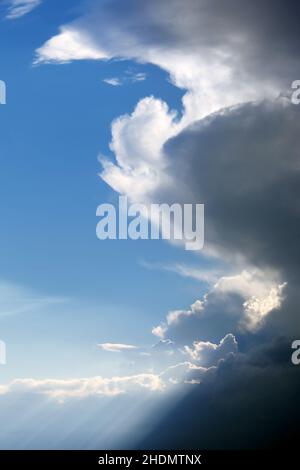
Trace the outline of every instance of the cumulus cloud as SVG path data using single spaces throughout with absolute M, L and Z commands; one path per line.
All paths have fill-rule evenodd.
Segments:
M 195 341 L 192 348 L 186 346 L 185 349 L 190 358 L 195 361 L 199 363 L 203 366 L 214 365 L 221 359 L 226 359 L 228 354 L 233 354 L 237 352 L 238 346 L 236 339 L 233 334 L 227 334 L 220 342 L 219 344 L 215 344 L 208 341 L 207 342 L 199 341 Z
M 29 13 L 42 3 L 42 0 L 10 0 L 8 10 L 6 17 L 6 18 L 11 20 L 16 19 L 17 19 L 24 16 Z
M 188 361 L 185 361 L 171 366 L 164 371 L 160 376 L 169 384 L 176 385 L 180 384 L 195 385 L 199 385 L 206 374 L 210 374 L 214 371 L 216 367 L 212 366 L 209 368 L 198 366 Z
M 260 271 L 244 272 L 233 276 L 222 276 L 202 298 L 195 301 L 189 309 L 176 310 L 169 312 L 164 322 L 153 328 L 152 333 L 161 338 L 170 338 L 178 342 L 185 342 L 196 341 L 199 337 L 208 339 L 220 335 L 224 335 L 229 332 L 254 331 L 262 327 L 267 316 L 275 310 L 280 308 L 284 299 L 284 292 L 285 284 L 277 284 L 275 280 L 268 279 L 267 274 Z
M 139 102 L 131 115 L 125 115 L 118 118 L 112 123 L 112 135 L 111 150 L 115 153 L 118 165 L 116 165 L 106 159 L 102 159 L 103 170 L 101 176 L 103 180 L 119 193 L 126 194 L 133 200 L 145 199 L 147 192 L 151 192 L 159 184 L 167 183 L 161 171 L 164 166 L 164 164 L 161 152 L 164 142 L 176 133 L 173 121 L 176 114 L 175 111 L 170 111 L 167 105 L 162 101 L 153 97 L 149 97 L 143 99 Z
M 285 283 L 278 286 L 271 288 L 269 292 L 266 297 L 260 298 L 254 296 L 249 299 L 245 301 L 243 305 L 245 313 L 245 327 L 251 331 L 255 331 L 262 325 L 265 318 L 269 313 L 275 310 L 279 310 L 282 304 L 283 298 L 283 290 L 285 286 L 286 288 L 286 283 Z

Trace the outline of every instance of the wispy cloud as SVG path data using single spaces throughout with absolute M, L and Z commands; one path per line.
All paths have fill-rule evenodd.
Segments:
M 134 350 L 138 349 L 138 347 L 133 345 L 124 344 L 114 343 L 101 343 L 97 345 L 99 349 L 100 349 L 111 352 L 120 352 L 125 351 Z
M 215 268 L 206 269 L 179 263 L 170 264 L 158 263 L 154 263 L 145 261 L 141 261 L 140 264 L 144 267 L 151 270 L 160 270 L 174 273 L 186 278 L 190 278 L 198 281 L 203 282 L 210 284 L 214 284 L 220 277 L 221 271 Z
M 120 77 L 116 77 L 106 78 L 102 80 L 105 83 L 112 86 L 120 86 L 128 84 L 130 84 L 143 81 L 147 78 L 147 74 L 142 72 L 138 73 L 134 73 L 130 71 L 127 71 L 124 76 Z
M 116 78 L 107 78 L 103 79 L 103 82 L 109 85 L 114 86 L 121 86 L 122 84 L 121 80 L 119 78 L 115 77 Z
M 8 19 L 17 19 L 24 16 L 29 13 L 41 4 L 42 0 L 11 0 L 9 5 L 8 10 L 6 17 Z
M 45 308 L 51 305 L 65 303 L 68 299 L 61 297 L 43 295 L 39 294 L 28 288 L 12 283 L 6 281 L 0 280 L 0 317 L 4 316 L 15 315 L 37 310 L 38 309 Z

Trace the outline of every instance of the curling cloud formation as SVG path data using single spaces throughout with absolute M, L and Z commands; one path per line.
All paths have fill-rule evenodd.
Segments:
M 255 1 L 243 6 L 238 0 L 213 1 L 203 0 L 169 0 L 165 1 L 111 0 L 104 3 L 95 1 L 86 15 L 69 24 L 61 26 L 61 31 L 36 50 L 36 63 L 69 61 L 86 59 L 98 60 L 116 57 L 132 58 L 141 61 L 152 63 L 167 71 L 175 85 L 187 91 L 183 99 L 183 117 L 178 122 L 165 103 L 151 97 L 141 101 L 134 112 L 113 124 L 113 145 L 117 164 L 106 164 L 102 176 L 115 190 L 126 193 L 134 199 L 146 198 L 147 191 L 162 182 L 161 168 L 165 166 L 162 148 L 164 143 L 191 123 L 223 108 L 264 98 L 273 98 L 290 86 L 291 80 L 298 74 L 297 48 L 299 41 L 296 21 L 299 5 L 291 0 L 283 5 L 280 1 Z M 130 162 L 124 160 L 124 152 L 130 154 L 136 134 L 141 136 L 141 141 L 134 150 Z M 157 139 L 149 138 L 157 131 Z

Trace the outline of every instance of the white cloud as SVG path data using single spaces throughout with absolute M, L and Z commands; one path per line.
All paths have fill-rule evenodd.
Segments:
M 278 283 L 277 274 L 266 271 L 264 272 L 259 270 L 247 271 L 245 270 L 238 274 L 231 276 L 224 276 L 219 279 L 208 293 L 205 294 L 202 299 L 196 300 L 189 309 L 175 310 L 168 313 L 165 321 L 152 329 L 152 333 L 161 338 L 167 337 L 170 328 L 178 327 L 182 322 L 191 319 L 204 319 L 212 314 L 216 314 L 215 309 L 220 309 L 218 314 L 224 316 L 224 324 L 226 324 L 226 317 L 235 317 L 236 325 L 243 330 L 248 331 L 256 330 L 263 326 L 263 321 L 273 310 L 281 307 L 283 299 L 282 292 L 287 283 Z
M 185 384 L 189 384 L 193 385 L 201 383 L 201 379 L 210 371 L 214 370 L 216 369 L 215 365 L 209 368 L 198 366 L 190 362 L 186 361 L 186 362 L 179 363 L 166 369 L 161 375 L 166 382 L 173 385 Z
M 270 288 L 269 292 L 265 296 L 261 297 L 252 296 L 251 298 L 244 302 L 244 306 L 245 318 L 242 322 L 242 326 L 247 330 L 252 331 L 256 331 L 262 326 L 265 319 L 268 314 L 274 310 L 278 310 L 281 306 L 284 299 L 283 291 L 287 284 L 288 283 L 284 283 Z
M 274 274 L 270 271 L 261 271 L 257 269 L 251 270 L 253 271 L 244 270 L 240 273 L 235 275 L 229 276 L 224 276 L 219 279 L 214 286 L 214 290 L 224 294 L 232 292 L 239 294 L 246 298 L 252 296 L 261 297 L 265 296 L 270 289 L 275 286 L 277 277 L 275 272 Z
M 103 82 L 109 85 L 114 86 L 121 86 L 122 84 L 122 82 L 120 78 L 114 77 L 112 78 L 107 78 L 103 79 Z
M 134 168 L 138 171 L 147 170 L 151 168 L 158 170 L 160 162 L 160 153 L 163 143 L 176 131 L 172 131 L 173 121 L 176 114 L 173 110 L 170 112 L 167 105 L 162 101 L 153 97 L 150 97 L 140 100 L 132 114 L 119 117 L 112 123 L 112 139 L 111 148 L 115 153 L 119 166 L 127 170 Z M 159 121 L 159 126 L 156 125 Z
M 106 78 L 102 80 L 105 83 L 112 86 L 120 86 L 128 84 L 131 84 L 143 81 L 147 78 L 147 74 L 145 73 L 140 72 L 138 73 L 134 73 L 130 71 L 129 71 L 122 77 L 116 77 Z
M 155 189 L 158 185 L 163 184 L 164 179 L 162 171 L 164 164 L 163 157 L 161 152 L 164 141 L 176 134 L 176 127 L 174 120 L 176 113 L 169 110 L 167 105 L 162 101 L 153 97 L 141 99 L 132 114 L 119 117 L 112 124 L 112 136 L 111 149 L 116 154 L 117 165 L 102 159 L 103 171 L 101 174 L 102 179 L 115 190 L 123 194 L 127 194 L 132 200 L 144 200 L 147 193 Z
M 38 6 L 40 5 L 42 0 L 12 0 L 10 1 L 10 5 L 8 8 L 8 12 L 6 16 L 7 19 L 17 19 L 29 13 L 33 10 Z
M 155 392 L 162 392 L 169 386 L 175 384 L 183 384 L 203 375 L 221 359 L 225 359 L 229 352 L 237 353 L 237 344 L 233 335 L 229 334 L 221 340 L 219 344 L 195 342 L 193 348 L 186 346 L 184 352 L 176 348 L 174 343 L 168 340 L 161 341 L 150 349 L 149 354 L 162 358 L 167 355 L 172 362 L 159 372 L 154 371 L 137 373 L 129 375 L 108 377 L 96 376 L 84 378 L 54 379 L 18 378 L 5 385 L 0 385 L 0 396 L 12 393 L 19 393 L 32 392 L 44 395 L 62 402 L 67 399 L 84 398 L 91 396 L 114 396 L 126 393 L 134 392 L 144 389 Z M 130 345 L 106 343 L 99 346 L 108 351 L 118 351 L 136 349 Z M 186 355 L 190 355 L 190 360 L 182 362 Z
M 198 316 L 205 312 L 204 308 L 205 306 L 205 297 L 204 300 L 197 300 L 191 305 L 190 309 L 184 310 L 175 310 L 171 311 L 167 314 L 166 321 L 152 329 L 152 333 L 160 338 L 164 338 L 169 327 L 173 325 L 179 324 L 183 319 L 192 316 Z
M 163 339 L 165 334 L 165 329 L 163 325 L 159 325 L 155 327 L 153 327 L 152 332 L 152 334 L 158 337 Z
M 99 376 L 87 378 L 71 379 L 48 379 L 40 380 L 28 378 L 14 380 L 7 385 L 0 385 L 0 395 L 5 395 L 14 392 L 22 392 L 31 391 L 49 396 L 51 398 L 63 401 L 68 398 L 83 398 L 94 395 L 113 396 L 122 394 L 129 391 L 141 388 L 145 388 L 154 391 L 161 391 L 164 387 L 163 383 L 159 377 L 154 374 L 145 374 L 120 377 L 104 378 Z
M 216 284 L 214 288 L 218 291 L 224 293 L 237 293 L 246 299 L 243 305 L 243 316 L 240 321 L 240 325 L 244 330 L 253 331 L 259 329 L 262 325 L 267 315 L 272 311 L 280 308 L 284 299 L 283 295 L 283 291 L 287 284 L 285 283 L 280 284 L 276 279 L 276 275 L 271 273 L 256 270 L 252 272 L 245 271 L 235 276 L 222 277 Z
M 219 41 L 214 48 L 207 45 L 207 37 L 198 32 L 200 38 L 190 47 L 191 38 L 186 30 L 182 31 L 182 44 L 172 43 L 167 36 L 160 42 L 155 41 L 155 35 L 144 37 L 139 27 L 140 36 L 132 25 L 139 25 L 142 20 L 149 30 L 164 29 L 168 23 L 171 11 L 174 29 L 182 30 L 182 24 L 177 19 L 178 2 L 172 2 L 168 5 L 155 3 L 152 9 L 142 9 L 136 5 L 138 11 L 129 9 L 125 12 L 121 24 L 109 2 L 106 8 L 94 9 L 70 25 L 62 27 L 60 33 L 54 36 L 36 51 L 38 63 L 49 62 L 60 62 L 85 59 L 126 58 L 154 64 L 169 73 L 172 82 L 178 87 L 187 91 L 183 98 L 183 117 L 176 121 L 176 114 L 169 111 L 166 103 L 150 97 L 140 101 L 131 115 L 121 117 L 112 124 L 112 149 L 115 153 L 116 163 L 103 161 L 102 177 L 115 191 L 127 195 L 138 202 L 144 202 L 155 188 L 166 184 L 167 177 L 164 170 L 163 146 L 167 140 L 181 132 L 186 126 L 223 108 L 269 96 L 276 96 L 280 91 L 273 81 L 273 76 L 258 80 L 244 71 L 241 62 L 241 44 L 247 44 L 247 38 L 241 37 L 234 42 L 230 36 L 231 30 L 227 31 L 226 41 Z M 117 86 L 122 83 L 122 79 L 113 77 L 105 80 L 111 85 Z M 199 13 L 198 9 L 194 16 L 188 10 L 186 21 L 193 24 Z M 209 14 L 204 10 L 199 17 L 206 29 L 205 18 Z M 135 79 L 144 79 L 143 74 L 137 74 Z
M 66 27 L 62 27 L 59 35 L 53 37 L 42 46 L 41 48 L 37 49 L 37 57 L 34 63 L 39 64 L 40 62 L 49 63 L 53 62 L 64 63 L 72 61 L 85 59 L 96 60 L 104 59 L 108 58 L 107 54 L 96 46 L 86 31 L 82 31 Z
M 229 333 L 217 344 L 207 341 L 208 342 L 200 341 L 195 341 L 192 348 L 186 346 L 185 350 L 192 360 L 199 362 L 204 365 L 207 365 L 207 362 L 212 365 L 214 365 L 221 359 L 225 359 L 228 354 L 233 354 L 237 352 L 238 345 L 235 337 L 233 334 Z
M 138 349 L 138 347 L 133 345 L 124 344 L 114 343 L 101 343 L 103 344 L 98 344 L 97 347 L 106 351 L 113 352 L 118 352 L 134 350 Z
M 140 73 L 137 73 L 129 75 L 128 80 L 132 82 L 132 83 L 139 82 L 146 80 L 147 76 L 147 74 L 142 72 L 138 72 Z

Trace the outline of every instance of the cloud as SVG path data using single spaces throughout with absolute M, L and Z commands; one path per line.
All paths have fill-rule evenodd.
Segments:
M 177 200 L 188 196 L 194 201 L 203 201 L 209 209 L 206 214 L 206 242 L 220 249 L 225 260 L 228 252 L 231 259 L 235 258 L 277 270 L 285 270 L 287 261 L 292 266 L 297 249 L 294 229 L 283 231 L 281 227 L 289 228 L 299 223 L 298 213 L 294 201 L 298 199 L 297 182 L 299 177 L 298 166 L 298 158 L 295 145 L 299 129 L 299 109 L 283 100 L 278 101 L 247 104 L 230 109 L 195 124 L 170 141 L 166 146 L 169 176 L 180 189 L 177 193 Z M 166 191 L 161 187 L 160 197 L 176 197 Z M 272 198 L 275 193 L 281 196 L 275 206 Z
M 177 448 L 181 447 L 195 449 L 200 447 L 207 449 L 271 449 L 288 447 L 297 441 L 297 423 L 299 419 L 299 411 L 296 398 L 300 388 L 300 378 L 298 369 L 290 364 L 290 341 L 286 338 L 276 338 L 247 352 L 227 356 L 226 360 L 221 360 L 217 368 L 210 368 L 208 373 L 201 374 L 199 384 L 189 389 L 189 393 L 176 402 L 158 425 L 136 444 L 138 448 Z M 169 432 L 160 432 L 165 428 Z
M 278 3 L 254 1 L 245 11 L 237 0 L 228 0 L 226 7 L 218 1 L 189 0 L 183 5 L 177 0 L 146 2 L 145 7 L 135 0 L 128 0 L 120 15 L 119 3 L 112 0 L 99 7 L 95 2 L 86 13 L 71 24 L 63 26 L 58 34 L 50 39 L 36 51 L 37 63 L 53 61 L 59 62 L 83 59 L 128 58 L 155 64 L 169 73 L 172 81 L 176 86 L 187 91 L 183 99 L 183 112 L 182 119 L 175 121 L 175 114 L 171 121 L 164 116 L 167 112 L 165 103 L 163 113 L 157 111 L 158 103 L 154 100 L 148 101 L 146 106 L 138 105 L 122 134 L 114 137 L 114 146 L 122 147 L 139 135 L 140 144 L 133 148 L 134 155 L 139 154 L 130 170 L 116 152 L 117 163 L 105 164 L 102 178 L 115 190 L 121 193 L 125 192 L 134 199 L 140 198 L 157 184 L 161 183 L 160 169 L 164 166 L 162 148 L 165 142 L 175 134 L 179 134 L 186 126 L 226 107 L 277 95 L 290 86 L 286 70 L 290 73 L 290 79 L 294 79 L 299 69 L 295 45 L 298 39 L 297 26 L 291 14 Z M 155 142 L 149 138 L 153 132 L 151 123 L 141 126 L 140 121 L 144 113 L 146 122 L 152 107 L 156 130 L 161 122 L 168 124 L 157 140 L 155 158 L 145 162 L 143 173 L 137 170 L 149 144 L 152 149 Z M 280 54 L 273 55 L 274 44 L 268 40 L 274 36 Z M 268 16 L 268 22 L 263 23 L 262 19 L 269 8 L 273 14 Z M 290 11 L 298 10 L 297 6 L 290 0 Z M 69 41 L 69 35 L 76 36 L 76 40 Z M 135 113 L 139 113 L 140 119 L 136 119 Z M 69 47 L 68 42 L 75 44 Z M 93 45 L 86 47 L 86 43 Z
M 225 359 L 229 352 L 237 353 L 237 344 L 233 335 L 228 335 L 217 344 L 209 343 L 203 344 L 202 351 L 207 350 L 203 359 L 190 348 L 186 346 L 184 351 L 177 348 L 176 344 L 169 340 L 161 340 L 150 348 L 147 355 L 142 357 L 135 346 L 109 343 L 99 345 L 103 350 L 115 352 L 132 352 L 132 358 L 140 358 L 144 371 L 149 357 L 157 361 L 152 363 L 152 372 L 145 372 L 122 376 L 104 377 L 99 376 L 84 378 L 62 379 L 44 379 L 24 378 L 16 379 L 5 385 L 0 385 L 0 395 L 7 395 L 13 393 L 21 393 L 34 392 L 61 401 L 68 399 L 82 398 L 99 395 L 112 396 L 138 391 L 144 388 L 154 392 L 164 392 L 169 384 L 183 384 L 190 379 L 191 370 L 195 375 L 197 371 L 202 374 L 212 366 L 216 366 L 221 359 Z M 189 355 L 189 361 L 182 361 Z M 195 342 L 194 348 L 198 348 Z M 163 365 L 164 369 L 160 370 Z
M 139 348 L 136 346 L 124 344 L 112 343 L 105 343 L 101 344 L 98 344 L 97 347 L 106 351 L 113 352 L 119 352 L 124 351 L 135 350 Z
M 167 368 L 158 378 L 154 373 L 107 379 L 100 377 L 92 377 L 83 379 L 49 380 L 18 379 L 0 388 L 0 419 L 8 423 L 4 432 L 0 434 L 0 448 L 62 448 L 66 449 L 109 448 L 171 448 L 175 449 L 179 447 L 200 448 L 260 448 L 285 445 L 293 439 L 293 431 L 297 437 L 298 409 L 296 405 L 297 390 L 299 390 L 299 374 L 297 368 L 290 365 L 289 348 L 290 342 L 283 338 L 252 349 L 250 354 L 241 353 L 225 354 L 216 366 L 204 367 L 189 361 L 183 361 Z M 221 342 L 205 349 L 209 354 L 221 347 Z M 234 344 L 233 338 L 224 339 L 223 343 Z M 176 394 L 166 392 L 176 390 Z M 165 386 L 160 388 L 162 382 Z
M 163 153 L 163 146 L 173 135 L 178 135 L 190 124 L 211 114 L 236 105 L 265 98 L 274 98 L 287 88 L 300 70 L 296 54 L 299 37 L 294 17 L 299 8 L 294 1 L 289 0 L 289 8 L 294 14 L 287 14 L 287 8 L 278 3 L 253 1 L 245 10 L 237 0 L 227 0 L 226 7 L 215 0 L 188 0 L 183 4 L 177 0 L 146 2 L 143 6 L 136 0 L 125 0 L 121 10 L 117 0 L 110 0 L 100 7 L 96 3 L 80 18 L 68 25 L 62 26 L 60 31 L 36 51 L 37 63 L 53 61 L 59 62 L 84 59 L 127 58 L 155 64 L 169 73 L 172 81 L 177 87 L 187 90 L 183 98 L 183 115 L 179 121 L 174 112 L 169 111 L 165 103 L 149 98 L 140 101 L 132 114 L 121 118 L 113 124 L 112 132 L 113 136 L 112 148 L 116 156 L 116 163 L 104 161 L 103 178 L 112 188 L 120 193 L 125 193 L 134 200 L 145 198 L 157 187 L 168 184 L 168 175 L 162 171 L 166 165 Z M 274 43 L 269 41 L 274 36 L 279 54 L 273 55 Z M 266 21 L 266 13 L 272 10 L 272 21 Z M 154 130 L 159 130 L 162 123 L 163 129 L 155 140 Z M 130 166 L 127 158 L 124 162 L 123 153 L 130 154 Z M 136 138 L 138 134 L 141 138 L 141 145 Z M 122 132 L 117 132 L 118 127 L 122 127 Z
M 165 330 L 164 326 L 160 325 L 157 326 L 152 328 L 152 333 L 156 336 L 163 339 L 165 334 Z
M 283 300 L 283 291 L 287 284 L 285 283 L 278 286 L 271 288 L 268 294 L 264 298 L 259 298 L 254 296 L 249 299 L 245 301 L 243 305 L 245 313 L 245 321 L 244 319 L 245 328 L 251 331 L 255 331 L 257 329 L 262 325 L 265 318 L 269 313 L 275 310 L 279 310 L 282 304 Z
M 0 317 L 12 315 L 16 315 L 47 308 L 49 306 L 64 303 L 68 301 L 68 298 L 41 295 L 26 287 L 2 280 L 0 280 Z
M 148 74 L 140 72 L 138 73 L 134 73 L 130 70 L 125 72 L 127 73 L 122 77 L 118 77 L 106 78 L 102 80 L 105 83 L 112 86 L 122 86 L 128 84 L 132 84 L 146 80 Z
M 218 366 L 219 361 L 226 358 L 229 353 L 236 354 L 238 351 L 237 341 L 233 334 L 228 334 L 223 338 L 221 337 L 216 343 L 210 342 L 205 343 L 199 340 L 192 345 L 189 343 L 184 344 L 178 343 L 169 339 L 161 339 L 149 348 L 127 349 L 128 348 L 117 349 L 122 355 L 122 368 L 127 370 L 127 375 L 153 374 L 161 379 L 164 390 L 171 384 L 183 384 L 190 380 L 195 380 L 197 373 L 196 369 L 201 369 L 201 373 L 206 369 L 214 366 Z M 193 352 L 196 347 L 196 343 L 203 344 L 203 354 L 200 356 Z M 172 371 L 176 372 L 172 381 Z M 179 378 L 179 371 L 183 372 Z M 168 378 L 167 383 L 165 380 L 167 374 Z M 189 365 L 183 368 L 183 364 Z M 194 377 L 191 379 L 191 373 Z
M 127 78 L 127 80 L 133 83 L 140 82 L 146 80 L 147 76 L 147 74 L 142 72 L 138 72 L 140 73 L 131 73 Z
M 169 384 L 175 385 L 182 384 L 195 385 L 199 385 L 206 374 L 211 374 L 215 370 L 215 366 L 211 366 L 210 368 L 199 366 L 187 361 L 171 366 L 164 371 L 161 375 L 165 381 Z
M 200 337 L 204 338 L 215 338 L 219 335 L 225 335 L 229 332 L 254 331 L 262 328 L 268 315 L 280 308 L 284 300 L 284 292 L 285 284 L 277 284 L 275 280 L 267 277 L 267 273 L 256 271 L 250 272 L 245 271 L 234 276 L 223 276 L 202 298 L 195 301 L 188 310 L 176 310 L 169 312 L 164 322 L 153 328 L 152 333 L 161 338 L 168 338 L 181 343 L 195 341 Z
M 10 4 L 8 8 L 8 12 L 6 16 L 7 19 L 17 19 L 24 16 L 29 13 L 37 7 L 42 3 L 42 0 L 10 0 Z
M 102 80 L 105 83 L 112 86 L 121 86 L 122 84 L 121 80 L 119 78 L 115 77 L 111 78 L 106 78 Z
M 202 268 L 197 265 L 193 266 L 188 265 L 180 263 L 168 264 L 148 262 L 149 261 L 141 261 L 140 264 L 141 266 L 151 270 L 161 270 L 177 274 L 185 278 L 189 278 L 193 279 L 197 281 L 204 282 L 208 284 L 215 284 L 220 276 L 221 269 L 218 267 L 206 268 Z
M 44 394 L 54 399 L 63 400 L 70 398 L 82 398 L 93 395 L 99 395 L 112 396 L 121 394 L 127 392 L 132 389 L 139 388 L 145 388 L 154 391 L 163 389 L 163 384 L 159 377 L 153 374 L 140 374 L 138 375 L 108 378 L 98 377 L 59 380 L 53 379 L 38 380 L 34 379 L 17 379 L 6 385 L 0 385 L 0 395 L 5 395 L 14 392 L 20 392 L 33 391 L 37 393 Z
M 289 27 L 296 26 L 290 17 L 285 16 L 285 22 L 280 21 L 285 10 L 279 5 L 272 9 L 276 22 L 262 25 L 266 6 L 257 1 L 251 3 L 246 12 L 237 1 L 227 1 L 226 8 L 217 1 L 208 1 L 187 0 L 184 5 L 177 0 L 146 2 L 143 7 L 137 0 L 126 0 L 122 7 L 121 16 L 119 3 L 113 0 L 100 7 L 96 4 L 83 16 L 66 27 L 87 32 L 100 50 L 105 50 L 110 57 L 127 57 L 154 63 L 169 72 L 173 80 L 180 87 L 195 91 L 202 91 L 202 97 L 210 97 L 210 107 L 217 104 L 212 93 L 222 95 L 224 105 L 230 105 L 229 101 L 233 99 L 231 85 L 235 81 L 237 98 L 241 91 L 250 97 L 255 94 L 255 87 L 253 82 L 258 66 L 262 64 L 267 55 L 270 60 L 270 68 L 277 66 L 277 71 L 280 70 L 275 58 L 270 54 L 271 46 L 269 39 L 270 34 L 278 40 L 291 41 L 296 38 L 286 34 Z M 37 53 L 40 61 L 48 61 L 51 51 L 53 60 L 57 60 L 57 49 L 52 50 L 48 41 Z M 273 87 L 276 75 L 272 69 L 273 79 L 270 72 L 265 84 L 261 84 L 266 90 Z M 64 50 L 64 41 L 60 32 L 56 37 L 58 42 Z M 288 51 L 281 46 L 283 60 Z M 245 83 L 244 67 L 249 75 L 246 85 Z M 89 53 L 84 58 L 84 46 L 80 58 L 90 59 Z M 198 103 L 194 102 L 194 107 L 200 104 L 200 94 L 198 93 Z M 223 83 L 222 94 L 217 88 Z M 253 19 L 250 27 L 249 16 Z M 69 60 L 74 60 L 72 53 Z M 45 55 L 46 45 L 49 46 Z M 270 7 L 272 2 L 267 2 Z
M 85 379 L 45 380 L 22 379 L 9 383 L 9 389 L 1 390 L 0 399 L 0 414 L 1 422 L 7 422 L 5 429 L 0 429 L 0 449 L 7 449 L 99 449 L 133 448 L 135 435 L 142 436 L 157 423 L 160 406 L 168 407 L 167 394 L 156 389 L 156 379 L 150 376 L 141 376 L 127 379 L 121 378 L 108 381 L 100 377 L 90 377 Z M 147 421 L 147 429 L 143 426 Z
M 217 364 L 220 359 L 225 359 L 229 354 L 233 354 L 237 352 L 238 345 L 235 337 L 231 334 L 227 334 L 220 342 L 219 344 L 215 344 L 208 341 L 207 342 L 199 341 L 195 341 L 192 348 L 186 346 L 185 348 L 186 352 L 194 362 L 195 361 L 201 363 L 201 365 L 207 367 L 208 365 L 211 366 Z
M 299 109 L 283 100 L 242 105 L 195 124 L 170 141 L 164 149 L 169 162 L 168 169 L 169 178 L 174 181 L 174 187 L 162 188 L 156 191 L 156 198 L 180 201 L 203 201 L 206 206 L 205 230 L 206 236 L 206 249 L 211 248 L 211 252 L 229 266 L 231 271 L 240 267 L 247 272 L 257 272 L 251 280 L 244 276 L 234 279 L 230 276 L 217 287 L 225 293 L 227 283 L 235 286 L 235 291 L 247 301 L 246 295 L 260 299 L 262 303 L 254 302 L 256 306 L 266 306 L 268 311 L 271 304 L 276 305 L 280 296 L 280 307 L 262 320 L 266 327 L 276 327 L 277 331 L 291 336 L 300 330 L 299 318 L 297 314 L 299 271 L 298 260 L 299 246 L 297 236 L 300 221 L 298 203 L 300 174 L 296 149 L 299 130 Z
M 190 0 L 183 5 L 178 0 L 147 2 L 145 7 L 135 0 L 126 0 L 119 15 L 120 5 L 112 0 L 99 7 L 95 4 L 86 14 L 71 24 L 62 26 L 60 32 L 51 38 L 36 51 L 36 62 L 63 62 L 86 59 L 128 58 L 155 64 L 169 73 L 172 81 L 177 87 L 187 90 L 183 100 L 183 117 L 178 121 L 175 112 L 169 111 L 166 104 L 159 100 L 147 98 L 139 103 L 131 116 L 122 117 L 112 125 L 113 139 L 112 148 L 116 155 L 116 163 L 104 161 L 102 177 L 114 190 L 126 194 L 137 201 L 162 183 L 164 162 L 162 149 L 167 140 L 195 121 L 223 108 L 258 99 L 277 96 L 286 84 L 282 74 L 285 62 L 296 69 L 297 59 L 284 50 L 281 63 L 277 64 L 268 39 L 270 35 L 282 38 L 289 27 L 278 21 L 274 26 L 268 23 L 265 28 L 249 28 L 248 18 L 238 1 L 231 0 L 227 9 L 215 1 L 211 2 Z M 247 7 L 255 25 L 261 25 L 261 14 L 264 10 L 260 2 L 253 2 L 256 6 Z M 123 151 L 130 155 L 130 163 L 123 158 Z M 271 69 L 260 73 L 263 63 L 265 69 L 268 62 Z M 113 84 L 118 85 L 121 79 L 114 80 Z M 283 18 L 280 10 L 278 18 Z M 116 132 L 121 126 L 122 132 Z M 137 134 L 142 142 L 136 139 Z
M 89 59 L 92 60 L 101 60 L 109 58 L 104 51 L 101 50 L 93 44 L 93 42 L 85 31 L 64 27 L 62 27 L 59 35 L 50 39 L 44 46 L 37 50 L 38 56 L 34 63 L 38 65 L 41 61 L 45 63 L 57 62 L 58 63 L 66 63 L 75 60 Z
M 175 116 L 175 112 L 169 110 L 167 105 L 160 100 L 153 97 L 148 97 L 140 101 L 131 115 L 125 115 L 118 118 L 112 123 L 112 135 L 111 150 L 115 153 L 118 164 L 118 166 L 106 160 L 102 160 L 103 168 L 101 175 L 102 179 L 114 189 L 118 192 L 128 194 L 131 198 L 136 199 L 141 196 L 154 189 L 158 183 L 163 184 L 160 180 L 161 170 L 164 164 L 161 157 L 161 150 L 163 145 L 166 140 L 175 134 L 175 130 L 173 127 L 173 120 Z

